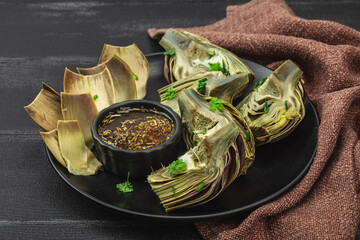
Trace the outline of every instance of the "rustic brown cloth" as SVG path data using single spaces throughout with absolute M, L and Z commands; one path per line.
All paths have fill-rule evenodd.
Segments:
M 309 97 L 315 105 L 320 118 L 317 154 L 309 171 L 302 181 L 280 198 L 255 210 L 243 221 L 237 217 L 226 219 L 196 223 L 196 227 L 205 239 L 354 239 L 360 218 L 360 203 L 359 199 L 360 181 L 360 143 L 359 139 L 360 121 L 360 33 L 353 29 L 331 21 L 307 20 L 296 17 L 283 0 L 255 0 L 243 5 L 227 7 L 227 18 L 207 26 L 184 29 L 202 36 L 242 57 L 262 64 L 274 69 L 287 59 L 291 59 L 297 63 L 304 72 L 305 89 Z M 166 29 L 148 29 L 149 36 L 159 41 Z

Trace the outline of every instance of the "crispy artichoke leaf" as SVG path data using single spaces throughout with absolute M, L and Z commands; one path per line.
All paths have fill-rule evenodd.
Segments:
M 44 83 L 42 85 L 42 89 L 32 103 L 24 107 L 30 116 L 40 127 L 46 131 L 50 131 L 56 129 L 57 125 L 57 121 L 62 119 L 61 108 L 60 95 L 53 89 Z
M 220 67 L 223 69 L 222 74 L 228 75 L 232 75 L 240 73 L 247 73 L 251 82 L 254 78 L 254 74 L 252 72 L 244 62 L 234 54 L 214 44 L 210 43 L 207 39 L 188 32 L 175 30 L 176 29 L 169 29 L 162 38 L 159 43 L 166 51 L 170 51 L 175 50 L 175 54 L 169 57 L 165 57 L 164 75 L 168 82 L 178 81 L 191 75 L 203 72 L 211 71 L 209 63 L 212 64 L 220 63 Z M 209 52 L 213 53 L 210 56 Z
M 250 83 L 249 75 L 245 73 L 236 74 L 231 76 L 225 76 L 219 72 L 205 72 L 192 75 L 179 81 L 174 82 L 158 90 L 158 92 L 160 95 L 160 99 L 161 103 L 170 107 L 176 112 L 180 115 L 180 110 L 178 104 L 178 98 L 181 91 L 185 89 L 192 89 L 196 91 L 199 86 L 199 80 L 206 78 L 205 84 L 205 88 L 202 92 L 205 96 L 209 96 L 216 97 L 230 103 L 235 99 L 241 95 L 249 85 Z M 172 86 L 174 93 L 174 98 L 170 99 L 166 99 L 166 91 Z
M 185 121 L 187 136 L 192 138 L 191 143 L 187 142 L 190 148 L 180 159 L 186 163 L 186 169 L 169 174 L 168 167 L 157 170 L 148 176 L 148 180 L 153 190 L 158 196 L 166 211 L 172 211 L 181 208 L 195 206 L 208 202 L 217 196 L 239 175 L 246 172 L 243 168 L 248 167 L 254 158 L 254 141 L 253 137 L 246 141 L 246 129 L 248 129 L 245 121 L 239 122 L 232 114 L 233 111 L 238 112 L 229 104 L 225 108 L 223 112 L 211 112 L 209 106 L 209 99 L 197 93 L 193 90 L 189 89 L 182 92 L 179 97 L 179 105 L 181 110 L 183 123 Z M 247 154 L 246 148 L 251 153 Z M 197 140 L 197 144 L 193 143 Z M 232 111 L 227 108 L 232 108 Z
M 94 118 L 98 113 L 96 105 L 94 100 L 90 93 L 75 94 L 73 93 L 61 93 L 61 107 L 64 120 L 77 120 L 78 122 L 84 137 L 86 145 L 90 148 L 94 145 L 93 138 L 91 132 L 91 126 Z
M 96 158 L 92 152 L 86 147 L 84 138 L 79 125 L 76 120 L 60 120 L 57 125 L 59 148 L 62 156 L 66 163 L 67 168 L 69 172 L 75 175 L 92 175 L 96 174 L 99 169 L 102 165 Z
M 47 132 L 40 132 L 41 136 L 42 136 L 43 140 L 50 151 L 60 164 L 61 164 L 65 167 L 67 167 L 67 163 L 66 162 L 62 156 L 60 150 L 58 140 L 58 134 L 57 129 L 54 129 L 54 130 Z
M 302 72 L 291 60 L 287 60 L 267 78 L 265 82 L 257 87 L 258 91 L 251 91 L 237 106 L 237 108 L 249 125 L 255 137 L 257 146 L 271 142 L 275 142 L 287 136 L 295 129 L 305 116 L 305 108 L 303 102 L 303 89 L 300 80 Z
M 146 58 L 135 43 L 126 47 L 115 46 L 104 44 L 104 46 L 99 60 L 99 64 L 104 62 L 111 58 L 115 55 L 122 59 L 122 60 L 128 64 L 131 70 L 139 79 L 135 81 L 137 92 L 137 99 L 143 99 L 146 95 L 146 88 L 149 75 L 149 64 Z
M 119 102 L 127 100 L 133 100 L 137 99 L 137 93 L 135 81 L 134 77 L 130 68 L 126 62 L 125 62 L 116 55 L 113 56 L 113 57 L 98 65 L 94 67 L 90 68 L 77 68 L 78 72 L 83 75 L 90 75 L 97 74 L 103 71 L 107 67 L 113 81 L 115 93 L 116 102 Z
M 64 91 L 67 93 L 89 93 L 93 96 L 98 95 L 95 101 L 98 111 L 100 111 L 114 103 L 115 103 L 115 98 L 114 85 L 109 71 L 107 67 L 101 72 L 96 74 L 90 75 L 81 75 L 73 72 L 66 68 L 64 76 Z

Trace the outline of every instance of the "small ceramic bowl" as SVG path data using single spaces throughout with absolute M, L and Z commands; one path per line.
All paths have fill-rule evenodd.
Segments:
M 176 113 L 169 107 L 153 101 L 143 100 L 130 100 L 114 104 L 104 109 L 94 118 L 91 130 L 97 152 L 97 155 L 106 170 L 118 176 L 126 178 L 130 171 L 130 178 L 145 178 L 152 170 L 156 170 L 162 167 L 162 165 L 166 166 L 177 158 L 179 142 L 181 138 L 181 121 L 177 113 Z M 142 150 L 128 150 L 115 147 L 104 142 L 98 132 L 98 128 L 104 118 L 112 112 L 112 113 L 124 107 L 151 109 L 155 109 L 164 115 L 174 123 L 174 129 L 173 133 L 168 140 L 154 147 Z

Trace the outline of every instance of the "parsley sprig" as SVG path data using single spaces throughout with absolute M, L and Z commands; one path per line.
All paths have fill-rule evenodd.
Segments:
M 178 159 L 174 161 L 168 166 L 167 171 L 172 177 L 173 174 L 175 170 L 175 172 L 178 171 L 182 171 L 186 169 L 186 164 L 182 159 Z
M 217 110 L 221 111 L 222 112 L 224 111 L 224 107 L 222 103 L 222 100 L 215 97 L 212 97 L 210 101 L 210 110 L 214 112 Z
M 168 55 L 171 56 L 175 55 L 175 48 L 174 48 L 170 51 L 164 52 L 164 55 Z
M 227 72 L 226 68 L 224 67 L 226 66 L 222 67 L 221 66 L 219 62 L 214 63 L 210 63 L 210 62 L 208 63 L 210 67 L 210 71 L 220 71 L 224 74 L 228 73 Z
M 126 181 L 123 183 L 117 184 L 116 187 L 120 192 L 128 193 L 129 192 L 133 192 L 134 189 L 132 184 L 129 182 L 129 178 L 130 172 L 128 172 L 127 181 Z
M 93 97 L 93 100 L 95 100 L 99 97 L 98 96 L 96 93 Z
M 170 100 L 174 98 L 174 93 L 175 95 L 174 90 L 174 88 L 173 87 L 169 87 L 166 91 L 164 97 L 166 98 L 164 99 Z

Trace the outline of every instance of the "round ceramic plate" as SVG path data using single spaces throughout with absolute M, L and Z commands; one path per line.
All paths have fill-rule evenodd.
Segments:
M 276 143 L 265 145 L 257 148 L 255 161 L 245 176 L 241 176 L 237 179 L 223 192 L 219 196 L 208 203 L 196 207 L 183 209 L 168 213 L 165 212 L 157 197 L 152 191 L 149 184 L 142 180 L 130 180 L 134 187 L 134 191 L 126 194 L 119 192 L 116 187 L 117 183 L 126 181 L 105 171 L 93 176 L 76 176 L 69 173 L 53 156 L 47 148 L 48 156 L 51 164 L 62 179 L 70 186 L 81 194 L 112 211 L 143 219 L 174 221 L 196 221 L 222 217 L 246 212 L 262 205 L 278 197 L 294 186 L 301 180 L 308 170 L 314 158 L 316 152 L 319 121 L 316 111 L 310 100 L 306 99 L 305 103 L 306 113 L 305 117 L 294 132 L 286 138 Z M 150 74 L 146 99 L 159 101 L 157 90 L 167 84 L 163 76 L 164 57 L 162 53 L 147 55 L 150 66 Z M 244 60 L 256 76 L 255 82 L 268 75 L 272 72 L 265 67 L 250 61 Z

